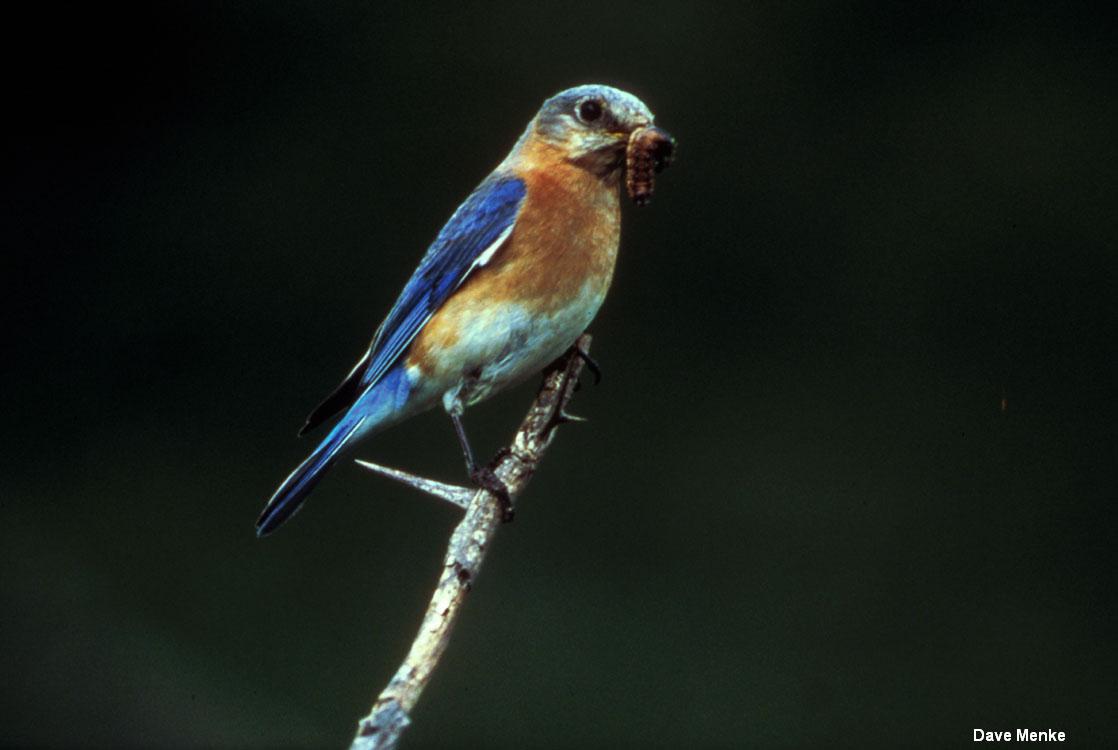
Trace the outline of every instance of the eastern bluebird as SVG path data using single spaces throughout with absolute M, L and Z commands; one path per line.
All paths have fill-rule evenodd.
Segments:
M 365 437 L 440 403 L 453 421 L 474 481 L 481 481 L 460 420 L 464 409 L 536 373 L 571 347 L 593 319 L 610 285 L 619 243 L 620 217 L 620 177 L 631 133 L 654 125 L 649 107 L 629 93 L 601 85 L 583 85 L 548 98 L 504 160 L 459 207 L 435 239 L 374 336 L 369 349 L 337 389 L 309 414 L 300 436 L 341 411 L 343 416 L 309 457 L 288 476 L 267 503 L 256 524 L 258 536 L 269 534 L 296 512 L 327 469 Z M 671 138 L 659 130 L 664 156 L 670 155 Z

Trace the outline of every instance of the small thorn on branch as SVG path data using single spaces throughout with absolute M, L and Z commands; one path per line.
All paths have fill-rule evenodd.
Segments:
M 475 489 L 445 483 L 415 475 L 401 470 L 362 460 L 355 460 L 357 464 L 369 470 L 407 485 L 417 490 L 449 502 L 463 509 L 467 508 L 476 491 Z
M 574 423 L 581 423 L 590 421 L 587 418 L 567 413 L 561 405 L 551 416 L 545 428 L 548 434 L 561 424 Z

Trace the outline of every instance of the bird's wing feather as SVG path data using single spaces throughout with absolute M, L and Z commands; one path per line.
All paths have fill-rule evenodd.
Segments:
M 526 192 L 524 181 L 514 177 L 490 177 L 479 186 L 456 211 L 431 245 L 376 334 L 369 350 L 340 385 L 309 416 L 300 434 L 305 433 L 356 401 L 363 392 L 374 386 L 397 360 L 435 312 L 477 267 L 485 264 L 511 233 Z

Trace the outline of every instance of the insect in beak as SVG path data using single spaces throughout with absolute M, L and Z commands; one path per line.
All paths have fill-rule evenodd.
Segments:
M 661 172 L 670 165 L 675 150 L 675 139 L 665 131 L 656 127 L 642 127 L 633 131 L 629 138 L 626 154 L 626 188 L 631 199 L 639 206 L 648 205 L 654 190 L 654 174 Z

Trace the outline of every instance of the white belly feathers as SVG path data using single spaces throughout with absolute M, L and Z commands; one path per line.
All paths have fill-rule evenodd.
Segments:
M 443 404 L 448 410 L 470 406 L 543 370 L 545 366 L 565 352 L 587 328 L 604 300 L 604 292 L 599 285 L 587 283 L 573 302 L 549 314 L 537 312 L 520 302 L 492 302 L 483 310 L 464 321 L 452 350 L 444 353 L 462 375 L 457 382 L 442 395 Z

